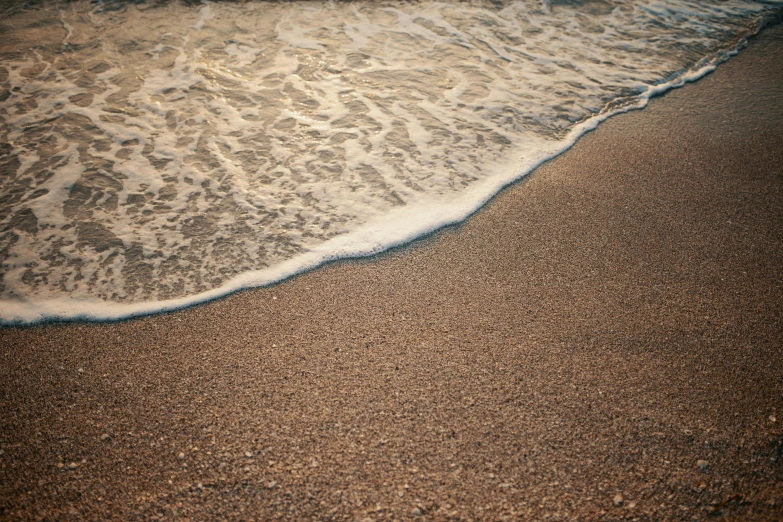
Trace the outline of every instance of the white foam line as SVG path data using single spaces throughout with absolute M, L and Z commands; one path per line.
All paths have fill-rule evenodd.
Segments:
M 74 27 L 66 22 L 64 12 L 61 12 L 61 20 L 63 27 L 67 32 L 67 33 L 62 42 L 62 45 L 65 46 L 72 35 Z
M 541 149 L 533 158 L 518 158 L 508 163 L 510 168 L 501 169 L 502 173 L 479 184 L 475 188 L 447 203 L 433 200 L 406 206 L 379 217 L 356 230 L 334 238 L 303 254 L 266 269 L 246 272 L 229 280 L 220 287 L 191 296 L 168 300 L 125 304 L 93 300 L 61 299 L 32 302 L 19 300 L 0 302 L 0 325 L 31 324 L 49 321 L 76 321 L 81 320 L 104 321 L 125 319 L 177 310 L 215 300 L 241 290 L 269 286 L 332 261 L 372 256 L 407 243 L 443 228 L 463 221 L 482 207 L 502 189 L 526 176 L 543 163 L 561 154 L 573 146 L 580 137 L 614 115 L 646 107 L 650 98 L 699 79 L 715 70 L 717 66 L 737 54 L 746 39 L 732 49 L 716 55 L 707 64 L 683 74 L 668 82 L 648 87 L 634 103 L 595 116 L 578 124 L 571 129 L 564 140 L 553 144 L 552 150 Z
M 202 0 L 203 6 L 200 11 L 200 17 L 197 23 L 191 27 L 194 29 L 199 30 L 202 29 L 206 21 L 212 18 L 211 8 L 209 0 Z

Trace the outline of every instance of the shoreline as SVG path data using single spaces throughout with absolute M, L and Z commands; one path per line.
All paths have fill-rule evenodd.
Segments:
M 652 99 L 696 81 L 710 74 L 737 54 L 766 27 L 773 27 L 780 18 L 780 12 L 768 12 L 755 20 L 755 24 L 736 36 L 732 44 L 700 60 L 668 81 L 649 86 L 630 102 L 628 98 L 617 98 L 593 116 L 575 124 L 560 141 L 548 143 L 531 155 L 522 155 L 508 161 L 498 168 L 501 173 L 475 183 L 472 188 L 448 201 L 422 200 L 373 218 L 359 227 L 302 252 L 293 257 L 262 269 L 242 272 L 217 287 L 197 293 L 159 301 L 116 302 L 97 299 L 64 297 L 41 300 L 0 300 L 0 327 L 29 326 L 86 322 L 115 322 L 179 311 L 213 302 L 239 292 L 277 285 L 299 275 L 316 270 L 328 264 L 361 258 L 372 258 L 389 250 L 399 248 L 467 220 L 496 198 L 500 192 L 530 176 L 542 165 L 553 160 L 567 151 L 587 133 L 592 132 L 606 120 L 630 111 L 643 110 Z
M 709 59 L 669 81 L 649 87 L 647 92 L 630 104 L 621 104 L 616 108 L 606 110 L 574 126 L 557 146 L 540 150 L 530 159 L 509 161 L 505 171 L 522 173 L 497 175 L 477 183 L 473 189 L 448 203 L 435 200 L 428 203 L 424 202 L 379 216 L 350 232 L 332 239 L 294 257 L 264 269 L 245 272 L 231 278 L 219 287 L 196 294 L 161 301 L 119 302 L 67 298 L 36 301 L 0 301 L 0 328 L 18 326 L 25 327 L 51 324 L 115 322 L 175 312 L 211 303 L 239 292 L 274 286 L 330 264 L 367 258 L 371 259 L 437 234 L 447 228 L 460 225 L 493 201 L 500 193 L 534 174 L 538 168 L 568 151 L 586 134 L 593 131 L 610 118 L 632 111 L 644 109 L 652 99 L 696 81 L 711 73 L 742 50 L 747 41 L 760 33 L 766 25 L 762 20 L 759 31 L 743 38 L 741 43 L 730 50 L 719 52 Z M 389 228 L 384 224 L 391 221 L 399 224 Z M 420 215 L 428 216 L 421 225 Z M 407 226 L 400 226 L 399 222 L 408 222 Z
M 596 519 L 687 520 L 709 516 L 774 521 L 783 511 L 783 207 L 783 106 L 783 25 L 765 28 L 742 52 L 699 81 L 651 100 L 647 108 L 612 117 L 523 181 L 503 190 L 467 221 L 376 257 L 339 261 L 268 287 L 245 291 L 182 311 L 112 323 L 0 328 L 0 514 L 3 518 L 110 519 L 146 518 L 399 520 Z

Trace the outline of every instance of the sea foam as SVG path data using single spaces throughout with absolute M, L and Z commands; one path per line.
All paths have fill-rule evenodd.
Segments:
M 580 136 L 614 113 L 644 107 L 650 97 L 702 76 L 733 54 L 781 3 L 664 1 L 608 2 L 319 2 L 180 5 L 73 4 L 17 13 L 1 22 L 0 62 L 0 322 L 25 323 L 51 319 L 113 319 L 184 307 L 241 289 L 269 284 L 337 258 L 372 255 L 468 217 L 502 188 L 571 146 Z

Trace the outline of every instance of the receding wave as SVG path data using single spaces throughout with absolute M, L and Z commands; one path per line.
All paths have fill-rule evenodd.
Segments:
M 505 185 L 571 145 L 578 136 L 612 113 L 643 105 L 650 95 L 703 74 L 731 54 L 781 3 L 743 1 L 582 1 L 423 2 L 279 2 L 178 4 L 74 3 L 12 11 L 0 25 L 0 322 L 26 322 L 49 318 L 114 318 L 183 306 L 243 287 L 266 284 L 336 258 L 374 253 L 465 217 Z

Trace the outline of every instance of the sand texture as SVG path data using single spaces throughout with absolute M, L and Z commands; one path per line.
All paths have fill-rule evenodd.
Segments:
M 378 258 L 333 264 L 273 287 L 241 293 L 214 303 L 176 313 L 113 324 L 74 324 L 0 330 L 0 519 L 7 520 L 395 520 L 783 520 L 783 30 L 780 26 L 766 30 L 741 54 L 704 79 L 652 101 L 649 108 L 610 119 L 568 151 L 501 195 L 465 223 Z

